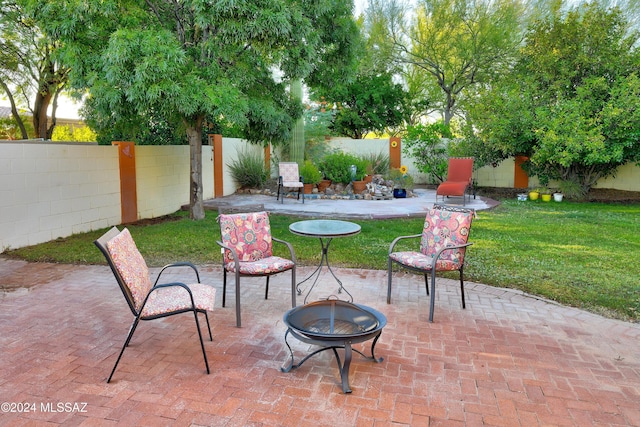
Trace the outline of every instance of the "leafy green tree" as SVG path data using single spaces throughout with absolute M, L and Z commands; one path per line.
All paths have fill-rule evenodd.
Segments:
M 57 98 L 67 84 L 69 68 L 61 64 L 56 58 L 56 53 L 60 46 L 59 40 L 43 31 L 25 7 L 25 1 L 17 0 L 0 0 L 0 86 L 10 101 L 13 117 L 20 131 L 22 139 L 28 139 L 27 129 L 19 112 L 20 107 L 26 108 L 32 113 L 31 117 L 36 138 L 50 139 L 56 123 Z M 49 125 L 47 111 L 52 106 L 51 121 Z
M 331 126 L 332 131 L 338 134 L 345 135 L 355 139 L 361 139 L 370 132 L 382 133 L 388 128 L 396 127 L 402 124 L 408 115 L 405 92 L 400 84 L 394 84 L 389 73 L 375 75 L 358 75 L 355 80 L 350 83 L 339 85 L 332 91 L 331 97 L 338 105 L 338 109 L 333 119 Z
M 416 168 L 420 171 L 434 178 L 437 183 L 444 181 L 446 176 L 448 163 L 448 149 L 446 143 L 442 138 L 452 138 L 452 134 L 449 126 L 440 121 L 438 122 L 426 125 L 420 124 L 408 127 L 403 143 L 403 148 L 404 152 L 413 158 Z
M 489 82 L 492 77 L 508 67 L 521 39 L 519 18 L 522 12 L 520 3 L 507 0 L 469 2 L 465 0 L 419 0 L 415 9 L 411 10 L 399 0 L 379 1 L 370 2 L 370 7 L 378 8 L 374 13 L 387 24 L 386 40 L 392 47 L 393 61 L 420 70 L 424 73 L 423 97 L 442 113 L 445 125 L 449 123 L 460 107 L 460 101 L 478 86 Z M 381 38 L 380 43 L 386 42 Z
M 204 2 L 195 0 L 172 2 L 157 0 L 142 2 L 131 0 L 31 0 L 41 23 L 64 41 L 64 60 L 74 68 L 74 85 L 91 90 L 91 106 L 101 115 L 123 119 L 122 130 L 129 125 L 138 126 L 146 121 L 150 111 L 182 131 L 190 145 L 191 164 L 190 183 L 190 216 L 194 219 L 203 219 L 201 160 L 202 128 L 207 123 L 224 122 L 245 130 L 251 140 L 270 141 L 274 136 L 283 137 L 283 130 L 291 129 L 293 119 L 302 113 L 302 108 L 286 95 L 286 80 L 309 76 L 321 55 L 322 35 L 313 26 L 320 17 L 327 20 L 338 0 L 303 1 L 283 0 L 256 0 Z M 280 69 L 284 75 L 283 81 L 277 82 L 273 69 Z
M 619 9 L 606 9 L 594 3 L 581 6 L 566 13 L 558 13 L 550 19 L 539 21 L 532 26 L 513 72 L 496 81 L 479 100 L 472 112 L 473 124 L 478 131 L 478 135 L 490 149 L 496 149 L 505 156 L 521 154 L 531 157 L 527 168 L 544 182 L 553 179 L 579 183 L 585 192 L 601 178 L 614 174 L 618 167 L 630 161 L 640 161 L 640 56 L 638 50 L 639 32 L 629 31 L 628 23 Z

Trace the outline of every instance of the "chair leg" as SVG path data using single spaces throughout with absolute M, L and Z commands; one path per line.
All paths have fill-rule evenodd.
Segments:
M 296 269 L 295 264 L 291 271 L 292 278 L 291 279 L 291 283 L 292 303 L 292 308 L 295 308 L 297 304 L 296 301 L 296 292 L 297 294 L 296 287 Z
M 205 363 L 207 374 L 210 374 L 210 371 L 204 345 L 202 335 L 200 328 L 197 311 L 194 307 L 193 310 L 194 316 L 195 318 L 196 326 L 198 333 L 202 351 L 203 352 L 203 356 Z
M 241 327 L 241 316 L 240 295 L 240 278 L 239 271 L 235 271 L 235 281 L 236 303 L 236 319 L 237 327 Z
M 429 291 L 428 276 L 425 272 L 424 276 L 425 280 L 426 295 L 429 296 L 430 292 Z
M 431 285 L 430 306 L 429 322 L 433 322 L 434 313 L 435 305 L 435 287 L 436 273 L 435 269 L 432 269 L 431 274 L 431 278 L 432 282 Z
M 225 307 L 226 305 L 226 298 L 227 278 L 227 272 L 225 268 L 223 266 L 223 284 L 222 303 L 222 307 Z
M 305 195 L 303 190 L 302 193 L 302 201 L 304 205 L 305 199 Z
M 269 280 L 270 276 L 266 276 L 266 283 L 265 296 L 265 300 L 269 299 L 268 298 L 269 286 Z
M 213 341 L 212 337 L 211 328 L 210 330 L 210 325 L 208 317 L 208 314 L 206 310 L 202 312 L 204 313 L 207 325 L 210 338 L 211 341 Z
M 466 308 L 465 301 L 464 287 L 463 276 L 463 270 L 461 267 L 460 272 L 460 285 L 462 301 L 462 308 L 464 309 Z
M 387 300 L 387 304 L 391 304 L 391 298 L 392 278 L 392 262 L 391 258 L 388 258 L 388 285 Z
M 139 317 L 136 317 L 133 322 L 130 328 L 128 335 L 122 348 L 117 359 L 109 376 L 107 380 L 107 383 L 111 383 L 110 382 L 120 361 L 125 349 L 128 345 L 139 322 Z

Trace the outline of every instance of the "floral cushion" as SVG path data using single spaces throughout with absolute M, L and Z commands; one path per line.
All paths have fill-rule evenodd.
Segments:
M 234 214 L 229 215 L 221 214 L 218 219 L 220 226 L 222 243 L 234 249 L 238 257 L 240 262 L 254 262 L 266 259 L 272 256 L 272 240 L 268 215 L 266 212 Z M 234 263 L 234 260 L 229 250 L 224 250 L 224 264 Z
M 142 312 L 142 316 L 153 316 L 186 309 L 191 309 L 191 300 L 187 291 L 180 286 L 160 287 L 152 292 Z M 187 285 L 191 290 L 196 308 L 202 310 L 212 311 L 214 308 L 216 289 L 209 285 L 197 283 Z
M 426 216 L 421 240 L 420 251 L 422 254 L 430 258 L 434 257 L 438 251 L 447 246 L 466 244 L 468 240 L 473 214 L 472 212 L 455 212 L 437 209 L 431 209 Z M 459 268 L 464 260 L 465 248 L 462 248 L 443 252 L 440 257 L 439 262 L 449 261 L 455 265 L 455 269 Z
M 411 251 L 407 252 L 395 252 L 390 254 L 389 257 L 393 260 L 408 267 L 426 271 L 431 271 L 433 258 L 425 255 L 419 252 Z M 440 258 L 436 263 L 436 271 L 445 271 L 456 270 L 460 268 L 460 263 Z
M 293 268 L 295 264 L 290 260 L 274 256 L 273 256 L 256 261 L 242 262 L 239 264 L 240 274 L 245 275 L 269 275 L 285 271 Z M 235 262 L 230 262 L 225 264 L 225 269 L 231 272 L 235 272 Z
M 126 228 L 115 237 L 110 240 L 106 243 L 107 250 L 113 261 L 116 269 L 129 289 L 134 301 L 135 308 L 139 310 L 145 298 L 152 286 L 149 276 L 149 269 L 144 259 L 138 250 L 134 241 L 129 231 Z

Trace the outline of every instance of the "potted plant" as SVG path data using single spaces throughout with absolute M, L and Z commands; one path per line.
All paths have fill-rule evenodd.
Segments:
M 397 169 L 391 169 L 389 172 L 389 179 L 393 181 L 393 192 L 395 198 L 405 198 L 407 194 L 407 190 L 412 190 L 414 182 L 412 176 L 407 173 L 408 168 L 404 165 Z
M 300 174 L 303 178 L 304 186 L 304 190 L 305 194 L 310 194 L 313 190 L 314 186 L 319 183 L 322 179 L 322 175 L 319 170 L 310 160 L 306 160 L 300 169 Z
M 539 189 L 540 195 L 541 198 L 543 202 L 548 202 L 551 200 L 552 196 L 550 189 L 547 187 L 543 187 Z
M 529 195 L 529 199 L 533 201 L 537 200 L 539 197 L 540 193 L 538 189 L 531 189 L 528 194 Z

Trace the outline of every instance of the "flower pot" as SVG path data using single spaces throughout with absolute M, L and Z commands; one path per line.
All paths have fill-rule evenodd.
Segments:
M 373 178 L 373 175 L 365 175 L 364 179 L 365 183 L 371 183 Z
M 353 186 L 353 190 L 355 194 L 361 194 L 366 188 L 366 183 L 363 179 L 362 181 L 354 181 L 352 182 Z
M 304 194 L 311 194 L 315 185 L 316 184 L 309 183 L 305 183 L 303 184 L 304 190 Z
M 393 193 L 394 198 L 406 198 L 406 189 L 395 189 L 394 188 Z
M 530 193 L 529 191 L 529 199 L 534 201 L 538 199 L 539 197 L 539 192 L 535 191 L 531 191 Z
M 521 193 L 517 194 L 517 200 L 520 201 L 526 201 L 528 196 L 527 195 L 526 193 Z
M 545 202 L 549 202 L 551 199 L 551 194 L 542 194 L 541 197 L 542 201 Z
M 331 185 L 331 180 L 325 180 L 327 179 L 323 180 L 319 183 L 318 184 L 318 191 L 324 193 L 327 188 Z
M 556 202 L 561 202 L 563 199 L 563 194 L 561 193 L 554 193 L 553 195 L 555 203 Z

